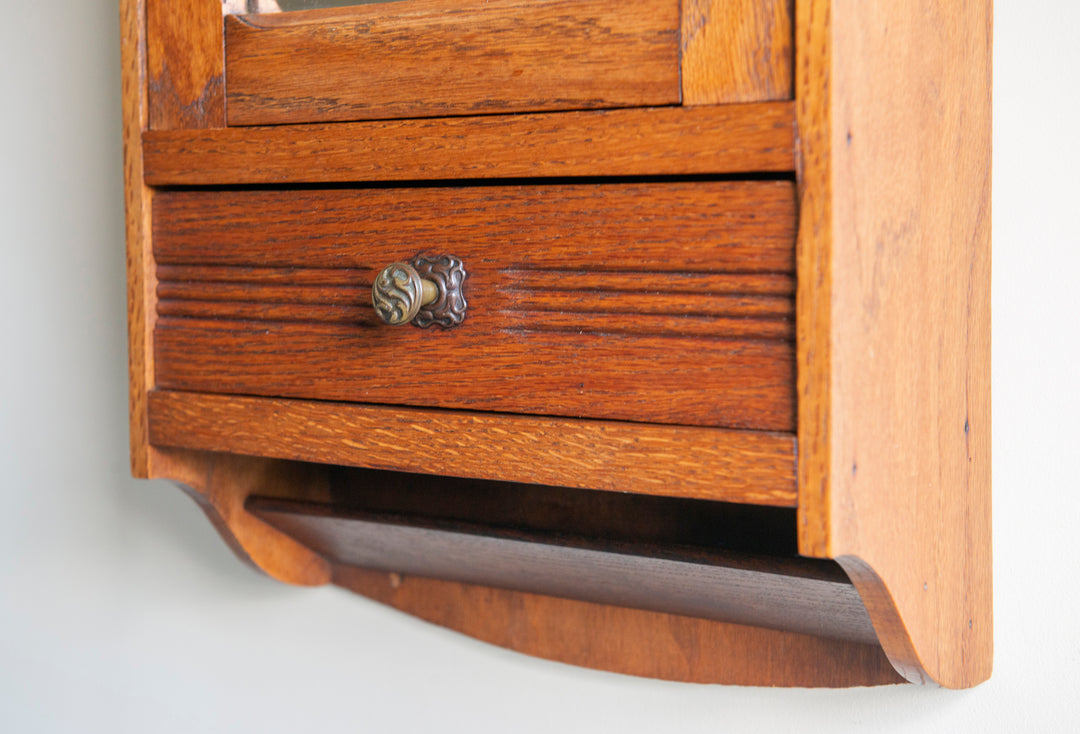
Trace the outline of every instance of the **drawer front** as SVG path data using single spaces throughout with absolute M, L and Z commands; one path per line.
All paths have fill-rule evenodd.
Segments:
M 159 284 L 155 352 L 157 385 L 167 389 L 788 431 L 794 430 L 794 190 L 788 181 L 453 187 L 449 188 L 256 191 L 163 191 L 153 198 L 153 228 Z M 372 310 L 370 288 L 381 267 L 422 253 L 455 255 L 465 263 L 467 312 L 464 323 L 451 329 L 384 326 Z

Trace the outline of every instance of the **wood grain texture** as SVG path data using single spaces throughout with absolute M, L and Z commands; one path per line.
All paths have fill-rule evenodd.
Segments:
M 329 563 L 242 509 L 244 500 L 254 490 L 274 497 L 326 501 L 330 490 L 326 468 L 297 463 L 158 448 L 155 475 L 175 480 L 194 497 L 239 557 L 281 581 L 303 585 L 324 584 L 328 567 L 335 584 L 420 617 L 485 641 L 535 656 L 609 671 L 688 682 L 781 686 L 856 686 L 901 683 L 878 646 L 539 595 L 354 568 Z
M 153 386 L 153 361 L 152 336 L 155 313 L 154 302 L 156 285 L 151 248 L 151 189 L 143 182 L 141 136 L 148 124 L 148 105 L 146 91 L 146 69 L 145 4 L 136 0 L 123 0 L 120 4 L 122 80 L 127 305 L 128 333 L 130 463 L 133 477 L 148 478 L 150 470 L 150 450 L 148 437 L 146 395 Z
M 825 513 L 825 518 L 808 517 L 801 552 L 834 556 L 850 573 L 870 611 L 887 655 L 907 679 L 966 688 L 990 675 L 992 652 L 990 499 L 990 169 L 991 11 L 989 2 L 944 3 L 927 0 L 902 8 L 844 0 L 814 6 L 806 18 L 827 24 L 825 29 L 799 29 L 830 43 L 827 85 L 813 98 L 832 112 L 804 117 L 829 127 L 803 132 L 804 162 L 822 154 L 813 141 L 827 140 L 831 161 L 823 194 L 830 202 L 811 217 L 828 233 L 804 240 L 803 247 L 830 251 L 823 261 L 830 279 L 828 337 L 815 339 L 816 348 L 828 347 L 831 376 L 822 440 L 799 443 L 805 450 L 829 453 L 809 460 L 829 486 L 804 512 Z
M 830 24 L 831 0 L 804 0 L 797 3 L 796 109 L 799 134 L 798 165 L 799 226 L 796 247 L 797 275 L 796 317 L 797 331 L 797 382 L 799 457 L 799 543 L 802 554 L 829 558 L 831 465 L 831 428 L 832 354 L 830 345 L 832 317 L 832 201 L 831 108 L 829 97 L 832 87 Z
M 179 128 L 219 128 L 225 125 L 224 55 L 221 3 L 217 0 L 146 0 L 147 55 L 149 70 L 149 121 L 151 129 L 161 130 Z
M 679 0 L 639 0 L 629 5 L 593 0 L 408 0 L 401 2 L 265 15 L 228 16 L 225 23 L 228 124 L 256 125 L 645 106 L 678 104 L 680 100 L 679 38 Z
M 793 349 L 784 343 L 715 340 L 702 337 L 524 332 L 469 333 L 468 319 L 460 334 L 402 327 L 390 335 L 356 334 L 354 327 L 311 326 L 301 323 L 231 322 L 161 319 L 155 332 L 156 377 L 159 388 L 310 399 L 406 405 L 572 417 L 583 417 L 775 431 L 794 430 Z
M 794 270 L 795 199 L 793 185 L 786 181 L 694 181 L 690 182 L 506 185 L 439 187 L 160 192 L 154 203 L 154 250 L 160 264 L 379 269 L 392 258 L 410 257 L 418 251 L 475 251 L 465 262 L 477 272 L 485 267 L 507 270 L 517 287 L 540 290 L 633 291 L 657 286 L 667 277 L 682 279 L 667 288 L 671 293 L 716 292 L 790 296 L 790 283 L 743 282 L 742 275 L 791 275 Z
M 763 172 L 791 172 L 794 168 L 794 107 L 789 101 L 758 104 L 567 112 L 558 114 L 506 115 L 314 125 L 202 130 L 148 131 L 144 136 L 144 174 L 149 185 L 210 185 L 432 180 L 471 178 L 670 175 Z
M 157 447 L 154 476 L 173 479 L 192 495 L 237 555 L 277 579 L 302 586 L 325 583 L 328 568 L 334 583 L 422 618 L 491 643 L 544 658 L 616 672 L 690 682 L 783 686 L 834 686 L 877 685 L 901 682 L 878 646 L 504 590 L 333 565 L 244 510 L 244 500 L 254 491 L 273 497 L 325 502 L 330 498 L 333 482 L 326 467 Z
M 789 182 L 765 182 L 246 192 L 164 192 L 154 209 L 156 254 L 158 262 L 315 268 L 347 268 L 352 285 L 253 283 L 241 268 L 234 281 L 163 280 L 158 286 L 162 317 L 156 332 L 157 384 L 170 389 L 618 419 L 784 431 L 794 430 L 793 344 L 782 339 L 792 324 L 791 281 L 794 200 Z M 369 307 L 371 281 L 383 265 L 413 257 L 417 251 L 461 257 L 469 273 L 464 289 L 470 305 L 464 324 L 451 330 L 386 327 Z
M 246 504 L 248 511 L 335 563 L 417 576 L 442 579 L 736 623 L 870 644 L 877 642 L 871 622 L 853 586 L 843 574 L 826 575 L 811 561 L 715 552 L 681 546 L 669 547 L 571 536 L 566 533 L 544 534 L 511 528 L 466 524 L 439 519 L 361 512 L 329 504 L 251 497 Z
M 166 478 L 174 481 L 193 498 L 238 557 L 277 580 L 296 585 L 313 586 L 325 584 L 331 579 L 332 567 L 327 561 L 292 538 L 247 512 L 243 505 L 249 495 L 286 496 L 300 499 L 325 501 L 328 496 L 328 483 L 325 467 L 220 453 L 188 451 L 158 446 L 155 450 L 152 478 Z
M 768 686 L 837 687 L 892 684 L 902 682 L 876 645 L 866 645 L 784 632 L 459 583 L 339 566 L 335 568 L 334 583 L 439 625 L 485 641 L 542 658 L 613 672 L 686 682 Z
M 150 395 L 150 439 L 156 445 L 420 473 L 435 471 L 443 475 L 787 507 L 794 506 L 794 440 L 790 435 L 699 428 L 487 414 L 158 391 Z
M 683 105 L 725 104 L 792 99 L 794 0 L 682 0 L 681 36 Z

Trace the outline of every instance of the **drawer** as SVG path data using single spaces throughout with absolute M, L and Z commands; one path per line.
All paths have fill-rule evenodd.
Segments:
M 352 189 L 163 191 L 153 199 L 153 239 L 158 271 L 158 316 L 154 337 L 157 387 L 175 390 L 785 431 L 794 431 L 794 187 L 789 181 L 697 181 L 655 183 Z M 424 253 L 460 257 L 468 273 L 464 290 L 468 305 L 464 322 L 450 329 L 382 325 L 372 309 L 370 291 L 375 274 L 385 265 Z
M 342 8 L 227 16 L 224 24 L 226 112 L 229 126 L 674 105 L 790 99 L 791 14 L 788 0 L 636 0 L 632 3 L 613 3 L 606 0 L 406 0 Z

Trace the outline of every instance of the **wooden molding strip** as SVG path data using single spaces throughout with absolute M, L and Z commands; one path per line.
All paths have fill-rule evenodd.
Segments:
M 790 101 L 688 108 L 672 107 L 517 115 L 502 115 L 314 125 L 188 130 L 149 131 L 144 134 L 144 174 L 150 186 L 320 183 L 370 181 L 548 177 L 680 175 L 761 172 L 790 172 L 794 170 L 794 105 Z
M 832 520 L 829 510 L 831 479 L 830 451 L 831 425 L 831 352 L 832 236 L 831 109 L 825 97 L 830 86 L 829 0 L 809 0 L 797 3 L 798 61 L 795 73 L 799 138 L 798 177 L 798 232 L 796 244 L 797 289 L 796 300 L 796 341 L 799 458 L 799 552 L 816 557 L 832 557 L 829 542 Z
M 152 189 L 144 183 L 141 135 L 148 125 L 149 114 L 146 90 L 146 13 L 144 3 L 137 0 L 122 0 L 120 10 L 122 37 L 123 153 L 124 173 L 128 338 L 130 460 L 133 477 L 148 477 L 150 471 L 151 455 L 148 439 L 146 395 L 153 385 L 153 360 L 152 337 L 155 315 L 156 282 L 151 243 L 151 205 Z
M 437 472 L 444 475 L 787 507 L 795 506 L 795 443 L 792 435 L 717 429 L 401 408 L 383 406 L 156 391 L 150 395 L 150 441 L 156 445 L 411 472 Z

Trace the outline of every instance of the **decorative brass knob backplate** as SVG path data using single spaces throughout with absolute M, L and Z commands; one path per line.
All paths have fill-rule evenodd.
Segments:
M 413 324 L 420 327 L 427 327 L 435 323 L 447 329 L 464 321 L 466 303 L 462 290 L 466 272 L 460 259 L 445 255 L 436 257 L 417 257 L 409 262 L 396 262 L 385 267 L 376 277 L 372 290 L 372 301 L 376 312 L 385 323 L 392 325 Z

